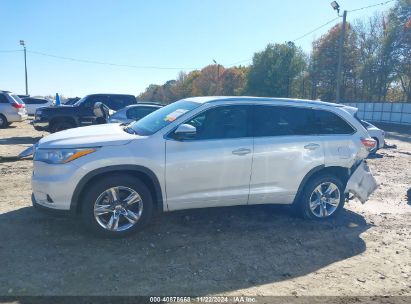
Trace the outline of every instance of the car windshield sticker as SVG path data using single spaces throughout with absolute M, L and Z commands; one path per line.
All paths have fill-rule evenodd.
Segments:
M 178 109 L 169 114 L 164 118 L 165 121 L 172 122 L 174 121 L 180 116 L 189 111 L 185 109 Z

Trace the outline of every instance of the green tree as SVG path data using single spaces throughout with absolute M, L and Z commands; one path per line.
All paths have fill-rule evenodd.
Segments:
M 306 64 L 304 53 L 300 48 L 296 47 L 294 43 L 291 42 L 283 44 L 269 44 L 264 51 L 254 54 L 253 61 L 248 74 L 247 85 L 247 93 L 252 95 L 265 96 L 287 97 L 291 96 L 292 86 L 297 76 L 304 71 Z

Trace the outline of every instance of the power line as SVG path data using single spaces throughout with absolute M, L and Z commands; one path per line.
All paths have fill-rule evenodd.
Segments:
M 76 62 L 80 62 L 85 63 L 103 65 L 121 67 L 133 68 L 138 69 L 151 69 L 172 70 L 193 70 L 198 68 L 188 67 L 175 67 L 153 66 L 142 66 L 125 64 L 121 64 L 106 62 L 90 60 L 86 59 L 82 59 L 70 57 L 60 56 L 55 55 L 37 51 L 33 51 L 27 50 L 27 52 L 33 54 L 48 57 L 65 60 Z
M 326 26 L 340 18 L 341 17 L 337 17 L 333 19 L 316 28 L 305 34 L 291 41 L 294 42 L 295 42 L 303 38 L 304 38 L 309 35 Z
M 294 42 L 303 38 L 326 26 L 335 21 L 340 18 L 338 17 L 337 17 L 330 20 L 318 27 L 312 30 L 297 38 L 291 41 Z M 247 59 L 232 63 L 228 65 L 229 67 L 234 66 L 239 63 L 247 62 L 252 60 L 252 58 L 248 58 L 250 59 Z
M 0 50 L 0 53 L 7 53 L 16 52 L 20 52 L 23 50 Z
M 363 7 L 351 10 L 348 10 L 348 12 L 354 12 L 366 9 L 371 8 L 378 6 L 386 5 L 387 4 L 396 1 L 394 0 L 391 0 L 387 1 L 379 3 L 376 4 Z

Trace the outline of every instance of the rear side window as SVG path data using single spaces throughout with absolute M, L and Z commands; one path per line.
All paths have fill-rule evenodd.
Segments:
M 129 105 L 135 104 L 136 102 L 135 98 L 133 96 L 119 95 L 112 95 L 114 96 L 110 96 L 108 103 L 108 105 L 107 105 L 110 109 L 117 110 L 121 109 Z
M 138 120 L 146 116 L 154 111 L 158 109 L 159 108 L 153 107 L 133 107 L 127 111 L 127 118 L 135 120 Z
M 313 109 L 293 107 L 256 105 L 254 108 L 253 127 L 253 132 L 255 137 L 275 136 L 306 135 L 315 134 L 314 112 Z
M 321 110 L 315 110 L 315 119 L 317 131 L 316 133 L 325 135 L 330 134 L 352 134 L 355 130 L 343 119 L 336 114 L 329 111 Z
M 0 104 L 9 103 L 9 102 L 5 95 L 1 94 L 0 95 Z

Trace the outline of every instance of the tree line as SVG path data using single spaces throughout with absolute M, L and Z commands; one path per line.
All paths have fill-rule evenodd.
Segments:
M 273 97 L 286 97 L 316 99 L 333 102 L 336 95 L 336 89 L 338 50 L 338 41 L 342 25 L 335 25 L 325 34 L 313 42 L 310 54 L 306 53 L 292 42 L 269 44 L 263 51 L 255 53 L 251 65 L 243 66 L 226 67 L 216 64 L 207 66 L 202 69 L 189 72 L 180 72 L 177 79 L 168 81 L 162 85 L 153 84 L 137 97 L 141 100 L 168 103 L 187 97 L 215 95 L 228 96 L 247 95 Z M 397 101 L 411 102 L 411 0 L 397 0 L 395 6 L 383 14 L 377 14 L 365 21 L 361 20 L 346 24 L 343 57 L 341 99 L 346 102 L 366 101 L 370 102 Z

